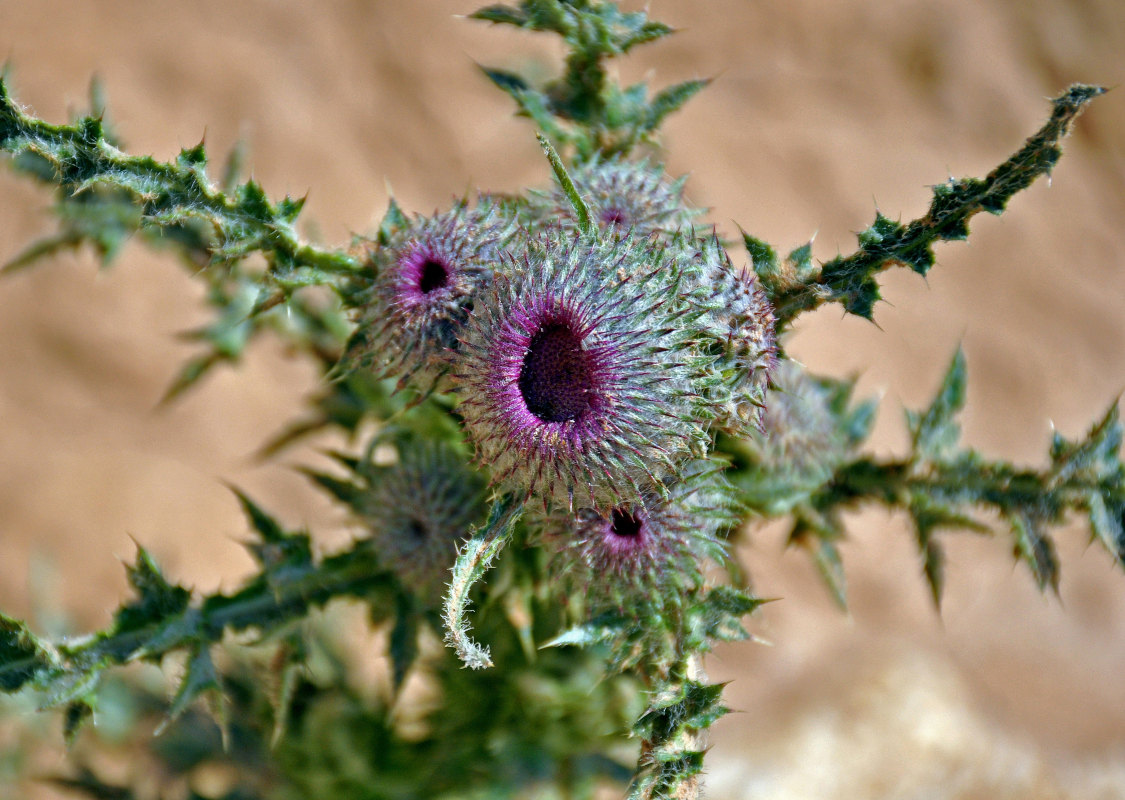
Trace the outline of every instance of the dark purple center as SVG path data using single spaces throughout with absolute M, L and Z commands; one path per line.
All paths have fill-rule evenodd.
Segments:
M 594 376 L 590 354 L 583 350 L 581 336 L 565 323 L 550 323 L 541 327 L 531 339 L 519 374 L 518 388 L 529 411 L 544 422 L 563 422 L 578 419 L 591 405 Z
M 628 216 L 624 210 L 614 207 L 608 207 L 603 209 L 600 215 L 602 221 L 606 226 L 625 227 L 628 223 Z
M 416 518 L 411 518 L 407 525 L 407 530 L 411 539 L 417 542 L 422 542 L 428 538 L 428 528 L 424 522 Z
M 428 294 L 433 291 L 445 287 L 449 282 L 449 272 L 444 264 L 433 258 L 428 258 L 421 264 L 418 286 L 419 291 L 423 294 Z
M 616 536 L 623 538 L 634 539 L 641 535 L 642 523 L 641 519 L 638 515 L 623 509 L 617 508 L 612 511 L 611 518 L 611 532 Z

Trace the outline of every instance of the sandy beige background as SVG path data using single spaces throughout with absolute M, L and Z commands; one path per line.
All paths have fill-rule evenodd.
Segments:
M 782 552 L 780 530 L 759 530 L 743 553 L 762 594 L 786 598 L 766 608 L 755 629 L 774 645 L 724 647 L 708 665 L 713 677 L 734 680 L 727 696 L 742 711 L 716 726 L 710 778 L 714 798 L 1125 798 L 1125 579 L 1077 525 L 1059 537 L 1064 569 L 1060 600 L 1039 597 L 1025 569 L 1013 569 L 1008 540 L 951 536 L 945 614 L 933 614 L 905 524 L 876 510 L 857 516 L 845 555 L 853 602 L 850 617 L 836 612 L 801 554 Z M 554 43 L 457 19 L 474 3 L 436 0 L 301 3 L 285 0 L 173 3 L 0 0 L 0 49 L 19 100 L 51 121 L 83 106 L 90 75 L 102 76 L 114 123 L 131 150 L 167 159 L 204 136 L 216 156 L 246 138 L 253 172 L 271 195 L 308 193 L 309 232 L 332 244 L 372 227 L 393 190 L 405 208 L 428 213 L 471 185 L 508 192 L 549 178 L 529 127 L 474 69 L 473 61 L 517 69 L 559 55 Z M 1074 81 L 1119 85 L 1125 72 L 1125 9 L 1118 0 L 914 0 L 898 3 L 714 0 L 695 3 L 653 0 L 652 12 L 683 31 L 624 62 L 623 78 L 649 77 L 657 86 L 694 76 L 717 76 L 716 83 L 667 126 L 667 162 L 672 173 L 691 172 L 687 193 L 729 234 L 738 224 L 785 249 L 816 235 L 814 253 L 822 260 L 849 249 L 876 209 L 908 219 L 924 211 L 930 185 L 950 175 L 983 174 L 1014 150 L 1048 114 L 1046 99 Z M 132 245 L 111 272 L 99 273 L 90 255 L 68 256 L 0 284 L 0 609 L 26 616 L 54 595 L 80 628 L 103 624 L 126 589 L 120 564 L 143 541 L 176 578 L 205 590 L 232 585 L 250 564 L 238 544 L 244 528 L 224 481 L 236 482 L 292 523 L 318 524 L 329 547 L 334 514 L 289 467 L 310 456 L 294 450 L 276 463 L 254 464 L 248 454 L 297 412 L 317 376 L 271 342 L 254 348 L 240 372 L 221 370 L 176 406 L 155 405 L 190 349 L 173 335 L 201 321 L 199 288 L 168 258 Z M 861 392 L 886 394 L 875 447 L 888 454 L 904 447 L 900 408 L 927 400 L 959 341 L 972 370 L 965 436 L 990 455 L 1039 462 L 1053 423 L 1068 436 L 1078 436 L 1125 386 L 1125 100 L 1118 90 L 1099 100 L 1079 122 L 1055 177 L 1016 198 L 1003 218 L 976 218 L 971 243 L 943 245 L 930 278 L 888 274 L 877 327 L 830 308 L 802 321 L 790 350 L 816 370 L 860 376 Z M 0 175 L 0 259 L 5 260 L 49 227 L 48 194 L 3 171 Z

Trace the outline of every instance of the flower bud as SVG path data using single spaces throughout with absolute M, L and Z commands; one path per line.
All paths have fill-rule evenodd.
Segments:
M 450 357 L 458 345 L 457 336 L 471 312 L 477 296 L 492 281 L 492 270 L 513 233 L 513 216 L 503 202 L 483 195 L 472 210 L 464 200 L 448 211 L 428 218 L 418 217 L 403 229 L 393 232 L 385 245 L 372 248 L 370 259 L 376 277 L 366 293 L 355 331 L 343 360 L 343 369 L 371 369 L 377 378 L 399 377 L 399 387 L 410 384 L 423 393 L 434 388 L 449 368 Z

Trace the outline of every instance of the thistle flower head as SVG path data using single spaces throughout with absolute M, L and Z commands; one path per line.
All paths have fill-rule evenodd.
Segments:
M 478 304 L 464 334 L 455 380 L 461 399 L 459 410 L 481 463 L 491 468 L 494 480 L 509 489 L 572 507 L 576 501 L 603 509 L 640 500 L 645 493 L 662 493 L 665 480 L 693 452 L 704 452 L 708 444 L 705 425 L 697 415 L 693 343 L 682 323 L 689 310 L 680 301 L 678 272 L 668 269 L 658 247 L 626 237 L 609 243 L 593 242 L 558 229 L 531 243 L 522 263 L 500 276 Z
M 771 392 L 762 417 L 762 435 L 747 442 L 763 469 L 790 475 L 807 474 L 818 484 L 847 456 L 850 444 L 846 431 L 841 428 L 838 413 L 833 407 L 840 392 L 833 385 L 810 376 L 801 365 L 791 359 L 783 359 L 778 365 L 774 379 L 776 386 Z
M 321 474 L 313 477 L 348 504 L 369 534 L 381 560 L 424 600 L 434 601 L 439 596 L 455 560 L 457 545 L 483 517 L 485 480 L 450 445 L 432 442 L 413 443 L 399 445 L 397 463 L 385 466 L 376 464 L 371 457 L 360 460 L 340 459 L 352 472 L 346 482 Z
M 364 368 L 373 370 L 377 378 L 400 376 L 400 387 L 410 383 L 423 392 L 432 389 L 448 369 L 450 357 L 457 346 L 457 335 L 469 316 L 478 293 L 491 282 L 493 266 L 512 235 L 511 216 L 503 203 L 483 195 L 473 209 L 463 200 L 449 211 L 427 218 L 419 217 L 391 234 L 385 245 L 372 247 L 370 261 L 376 275 L 358 317 L 357 328 L 343 360 L 344 369 Z
M 760 429 L 767 388 L 777 362 L 777 352 L 773 311 L 753 272 L 735 268 L 716 236 L 700 239 L 682 234 L 674 239 L 669 248 L 676 258 L 689 260 L 695 268 L 689 271 L 696 283 L 688 290 L 692 303 L 702 312 L 698 319 L 698 333 L 714 359 L 710 368 L 714 376 L 710 390 L 717 428 L 734 436 L 744 436 L 754 429 Z
M 571 176 L 578 191 L 589 207 L 594 223 L 603 230 L 618 235 L 629 233 L 641 238 L 657 233 L 671 233 L 683 228 L 691 228 L 693 217 L 700 213 L 685 206 L 682 195 L 684 178 L 669 183 L 661 166 L 652 166 L 645 161 L 635 162 L 615 158 L 606 160 L 596 159 L 575 167 Z M 533 214 L 549 223 L 572 227 L 577 225 L 574 210 L 563 191 L 557 186 L 547 193 L 533 194 L 530 208 Z
M 703 583 L 702 566 L 706 559 L 721 559 L 723 550 L 719 534 L 735 522 L 729 485 L 722 479 L 716 464 L 695 460 L 684 467 L 681 478 L 663 499 L 649 495 L 641 500 L 602 510 L 586 507 L 569 514 L 560 510 L 546 515 L 541 524 L 543 542 L 551 557 L 552 568 L 570 597 L 584 597 L 588 614 L 608 611 L 639 618 L 677 610 L 690 593 Z

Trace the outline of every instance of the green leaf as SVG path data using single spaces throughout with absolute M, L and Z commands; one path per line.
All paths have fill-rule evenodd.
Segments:
M 1107 502 L 1104 495 L 1099 492 L 1092 492 L 1089 499 L 1089 516 L 1093 533 L 1102 543 L 1121 567 L 1125 567 L 1125 501 Z
M 531 90 L 531 86 L 522 78 L 517 74 L 503 70 L 481 67 L 486 76 L 498 87 L 502 89 L 518 99 L 521 93 Z
M 560 187 L 570 202 L 575 213 L 576 221 L 579 229 L 585 237 L 592 238 L 596 236 L 596 230 L 591 220 L 589 210 L 574 184 L 561 159 L 548 139 L 541 134 L 537 134 L 537 138 L 548 160 Z
M 787 264 L 790 270 L 797 280 L 802 282 L 806 281 L 818 271 L 812 260 L 812 243 L 811 241 L 790 252 L 786 258 Z
M 64 710 L 64 740 L 69 747 L 73 745 L 80 730 L 85 724 L 93 719 L 94 709 L 91 703 L 80 700 L 68 704 Z
M 54 661 L 49 652 L 21 622 L 0 614 L 0 691 L 12 693 L 35 681 L 52 669 Z
M 840 522 L 831 509 L 824 510 L 801 507 L 798 512 L 789 536 L 789 543 L 799 545 L 807 549 L 813 559 L 817 569 L 837 604 L 843 610 L 847 609 L 846 582 L 842 561 L 836 542 L 843 537 L 844 531 Z
M 413 598 L 408 593 L 400 593 L 396 596 L 394 624 L 390 634 L 390 652 L 393 670 L 393 687 L 395 694 L 399 692 L 408 672 L 418 657 L 419 616 L 414 606 Z
M 692 605 L 688 613 L 697 619 L 696 639 L 693 643 L 693 650 L 701 650 L 709 648 L 709 641 L 738 641 L 751 638 L 741 623 L 743 619 L 769 600 L 754 597 L 737 587 L 719 585 L 709 589 L 699 602 Z
M 496 4 L 481 9 L 468 16 L 473 19 L 490 22 L 496 24 L 508 24 L 520 27 L 528 26 L 530 20 L 526 13 L 517 8 L 501 4 Z
M 960 429 L 956 419 L 965 402 L 967 379 L 966 363 L 963 351 L 958 348 L 934 399 L 924 413 L 908 415 L 908 422 L 911 429 L 915 454 L 925 460 L 938 460 L 948 455 L 955 448 L 960 437 Z
M 634 622 L 627 617 L 613 613 L 604 613 L 579 625 L 572 627 L 543 643 L 540 647 L 545 648 L 570 646 L 589 647 L 610 643 L 627 635 Z
M 1058 480 L 1068 480 L 1079 473 L 1100 478 L 1125 478 L 1125 470 L 1120 459 L 1123 432 L 1119 417 L 1118 404 L 1114 402 L 1100 420 L 1092 426 L 1085 439 L 1071 443 L 1056 433 L 1052 440 L 1050 456 Z
M 113 629 L 119 634 L 142 630 L 146 627 L 182 613 L 187 607 L 191 598 L 190 591 L 167 581 L 146 549 L 139 545 L 134 564 L 126 568 L 129 583 L 137 595 L 133 602 L 119 609 L 115 617 Z
M 1010 519 L 1016 538 L 1016 553 L 1030 568 L 1041 591 L 1049 587 L 1058 595 L 1059 568 L 1057 556 L 1053 542 L 1043 530 L 1041 521 L 1026 513 L 1017 513 Z
M 208 692 L 214 692 L 221 695 L 222 683 L 207 645 L 197 645 L 192 651 L 188 659 L 182 679 L 170 705 L 167 716 L 157 729 L 156 734 L 162 733 L 169 725 L 183 714 L 191 704 Z
M 657 93 L 648 104 L 641 131 L 646 134 L 658 129 L 668 115 L 680 109 L 685 103 L 710 84 L 710 79 L 697 80 L 683 82 L 664 89 Z
M 828 587 L 837 605 L 843 610 L 847 609 L 846 579 L 839 550 L 833 541 L 821 538 L 812 548 L 812 554 L 818 571 Z

